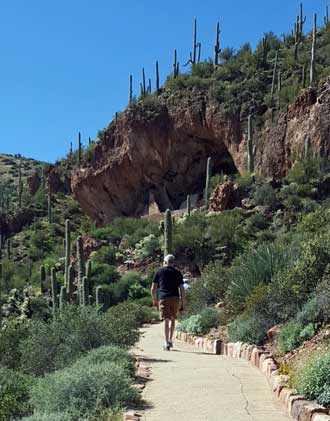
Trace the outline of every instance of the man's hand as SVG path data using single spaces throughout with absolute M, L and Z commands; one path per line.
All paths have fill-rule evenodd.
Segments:
M 153 306 L 158 308 L 159 305 L 158 300 L 154 299 L 153 300 Z

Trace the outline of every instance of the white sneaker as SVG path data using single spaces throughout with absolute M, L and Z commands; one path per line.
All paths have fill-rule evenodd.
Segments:
M 170 343 L 169 342 L 165 342 L 164 347 L 163 349 L 169 351 L 170 351 L 171 347 L 170 348 Z

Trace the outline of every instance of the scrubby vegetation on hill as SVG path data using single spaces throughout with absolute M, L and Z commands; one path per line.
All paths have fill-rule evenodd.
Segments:
M 78 149 L 56 165 L 55 180 L 58 188 L 53 191 L 50 173 L 45 177 L 46 165 L 16 157 L 0 156 L 0 207 L 1 211 L 0 264 L 0 419 L 52 420 L 115 419 L 127 405 L 140 403 L 140 397 L 134 386 L 134 362 L 127 352 L 139 339 L 139 326 L 156 318 L 155 312 L 151 309 L 150 286 L 153 273 L 161 263 L 164 252 L 175 253 L 178 266 L 188 280 L 188 307 L 178 329 L 198 335 L 219 334 L 229 339 L 273 347 L 280 359 L 329 327 L 330 319 L 330 239 L 328 227 L 330 223 L 330 168 L 328 160 L 312 154 L 309 141 L 304 159 L 297 161 L 285 178 L 279 180 L 267 179 L 251 170 L 249 175 L 207 175 L 205 200 L 196 207 L 156 218 L 117 217 L 107 226 L 99 227 L 84 215 L 66 185 L 72 171 L 94 157 L 95 143 L 91 141 L 87 149 L 83 149 L 79 134 Z M 292 102 L 300 90 L 308 85 L 312 34 L 303 35 L 298 21 L 293 34 L 281 40 L 272 33 L 266 34 L 254 52 L 247 43 L 237 53 L 228 48 L 218 52 L 214 61 L 194 62 L 190 73 L 180 74 L 176 63 L 175 72 L 154 95 L 144 88 L 139 101 L 130 96 L 130 108 L 148 117 L 159 110 L 164 100 L 174 105 L 200 93 L 219 103 L 226 113 L 254 114 L 257 125 Z M 301 394 L 330 406 L 328 344 L 323 344 L 325 351 L 300 366 L 290 380 Z M 310 82 L 314 87 L 329 74 L 330 46 L 330 26 L 328 21 L 314 35 L 316 55 L 315 74 Z M 216 190 L 234 184 L 238 201 L 217 211 Z M 275 343 L 270 343 L 269 329 L 276 326 L 279 332 Z M 292 375 L 293 365 L 283 365 L 282 370 Z M 27 188 L 29 176 L 34 176 L 32 191 Z M 106 130 L 99 133 L 100 140 L 107 135 Z

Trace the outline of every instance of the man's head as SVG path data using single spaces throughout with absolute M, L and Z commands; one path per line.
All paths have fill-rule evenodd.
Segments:
M 175 257 L 173 255 L 169 254 L 170 255 L 166 255 L 164 259 L 164 265 L 167 266 L 173 266 L 175 262 Z

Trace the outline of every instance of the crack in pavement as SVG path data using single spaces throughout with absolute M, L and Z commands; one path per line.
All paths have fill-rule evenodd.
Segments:
M 249 402 L 244 392 L 244 386 L 239 376 L 238 376 L 233 373 L 232 373 L 226 368 L 227 373 L 233 377 L 239 382 L 240 386 L 240 391 L 245 401 L 245 405 L 244 409 L 252 421 L 256 421 L 256 420 L 250 412 L 249 409 Z

